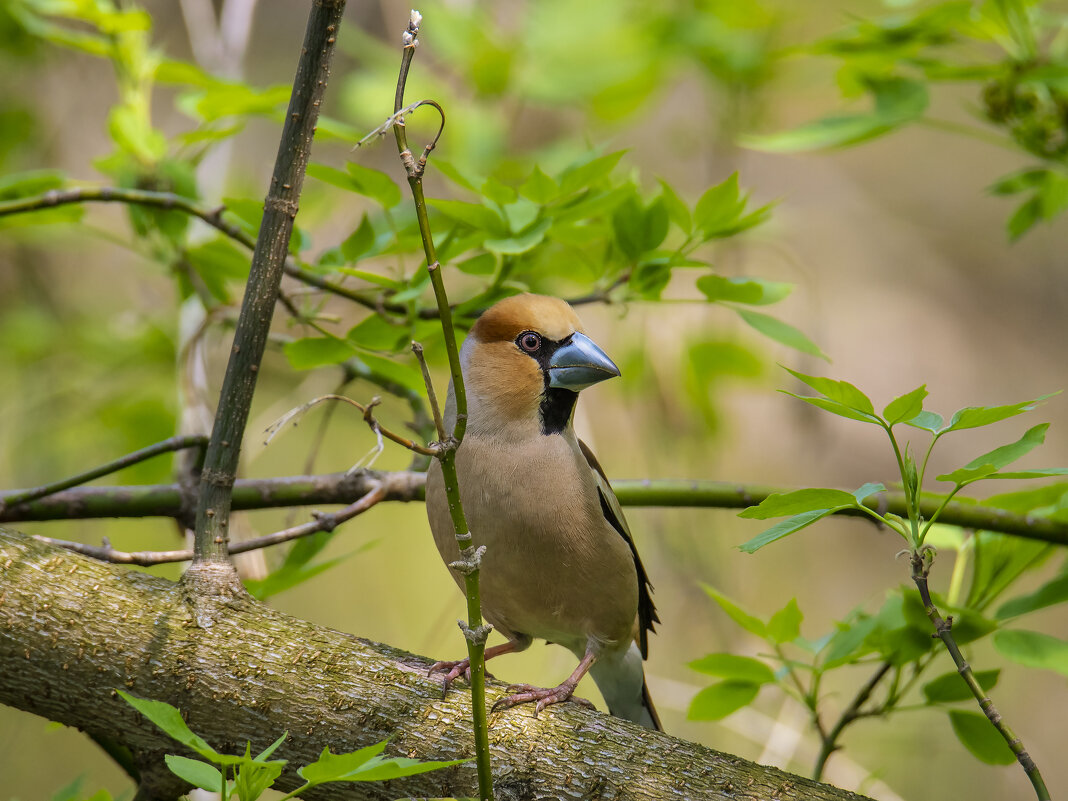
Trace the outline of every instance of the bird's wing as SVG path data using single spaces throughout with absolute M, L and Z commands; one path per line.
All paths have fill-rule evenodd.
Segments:
M 618 500 L 604 472 L 592 451 L 585 443 L 579 440 L 580 449 L 594 473 L 597 481 L 601 507 L 605 518 L 627 543 L 633 555 L 638 581 L 639 648 L 643 659 L 647 658 L 648 650 L 648 632 L 655 632 L 654 623 L 660 623 L 651 595 L 652 586 L 638 553 Z

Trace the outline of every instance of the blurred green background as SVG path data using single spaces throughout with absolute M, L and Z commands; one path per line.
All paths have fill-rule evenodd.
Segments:
M 852 381 L 881 403 L 926 382 L 932 409 L 1015 402 L 1067 387 L 1068 285 L 1065 221 L 1039 225 L 1011 245 L 1004 227 L 1013 205 L 986 192 L 995 178 L 1032 162 L 1021 152 L 930 126 L 913 126 L 856 148 L 786 155 L 740 148 L 740 134 L 784 130 L 840 106 L 835 62 L 792 51 L 853 22 L 910 4 L 860 0 L 758 3 L 540 0 L 536 2 L 434 2 L 421 7 L 425 22 L 407 96 L 441 101 L 450 121 L 434 157 L 476 172 L 523 158 L 560 166 L 593 144 L 629 151 L 624 162 L 650 189 L 661 176 L 690 201 L 737 169 L 758 203 L 778 202 L 768 223 L 715 249 L 712 262 L 723 273 L 792 282 L 796 292 L 773 312 L 807 333 L 834 360 L 830 366 L 759 337 L 718 306 L 693 302 L 688 286 L 669 286 L 670 302 L 585 306 L 580 312 L 591 334 L 623 368 L 623 377 L 583 394 L 575 423 L 612 478 L 699 478 L 791 486 L 852 486 L 896 478 L 892 454 L 876 431 L 822 414 L 774 390 L 795 387 L 776 363 Z M 179 407 L 179 299 L 174 281 L 143 241 L 133 245 L 124 208 L 88 206 L 83 224 L 0 228 L 0 487 L 28 487 L 67 475 L 174 434 Z M 765 617 L 796 596 L 813 640 L 859 604 L 877 608 L 888 590 L 907 580 L 896 538 L 857 521 L 829 521 L 751 557 L 734 548 L 762 528 L 727 511 L 628 509 L 628 517 L 652 582 L 662 624 L 651 646 L 648 682 L 669 733 L 797 772 L 810 772 L 816 748 L 801 707 L 773 690 L 722 723 L 688 721 L 687 704 L 706 681 L 685 664 L 714 649 L 753 655 L 760 645 L 731 624 L 700 588 L 706 582 Z M 290 614 L 437 658 L 454 658 L 464 647 L 454 625 L 464 604 L 433 549 L 421 504 L 379 506 L 341 529 L 324 556 L 350 556 L 340 565 L 270 601 Z M 0 171 L 59 168 L 77 180 L 103 180 L 93 162 L 109 153 L 108 110 L 119 98 L 109 62 L 33 39 L 1 10 Z M 976 762 L 956 740 L 944 715 L 923 709 L 856 725 L 828 766 L 827 781 L 883 799 L 1027 797 L 1019 767 L 993 767 Z M 355 411 L 341 406 L 331 413 L 329 435 L 317 442 L 322 408 L 264 448 L 259 433 L 290 408 L 336 387 L 338 370 L 292 371 L 281 352 L 271 352 L 262 374 L 243 455 L 247 477 L 345 470 L 374 444 Z M 306 4 L 266 0 L 225 4 L 237 16 L 254 8 L 247 44 L 221 45 L 195 15 L 211 4 L 146 2 L 161 51 L 259 86 L 289 83 L 306 17 Z M 84 789 L 128 790 L 121 772 L 82 734 L 0 707 L 0 795 L 44 799 L 81 774 Z M 390 112 L 406 5 L 350 2 L 324 112 L 365 132 Z M 1063 675 L 1009 666 L 994 697 L 1041 767 L 1055 796 L 1068 786 L 1068 767 L 1060 757 L 1068 696 Z M 277 145 L 278 125 L 268 116 L 256 118 L 197 168 L 202 199 L 263 196 Z M 21 531 L 141 550 L 177 548 L 181 536 L 171 520 L 17 524 Z M 309 179 L 298 220 L 318 251 L 345 238 L 360 221 L 361 200 Z M 540 645 L 491 667 L 505 681 L 557 682 L 575 661 L 562 649 Z M 1054 425 L 1028 466 L 1068 465 L 1068 405 L 1060 396 L 1031 417 Z M 946 442 L 933 468 L 952 468 L 1020 433 L 1010 424 Z M 932 115 L 962 125 L 975 117 L 974 86 L 939 85 L 930 99 Z M 152 120 L 169 137 L 191 128 L 170 87 L 162 84 L 153 94 Z M 206 340 L 207 392 L 214 403 L 228 350 L 229 329 L 220 326 Z M 97 483 L 168 482 L 173 465 L 163 457 Z M 304 510 L 244 514 L 241 525 L 262 534 L 307 518 Z M 390 141 L 355 157 L 402 178 Z M 333 165 L 352 157 L 350 141 L 317 142 L 314 160 Z M 1064 632 L 1068 614 L 1054 607 L 1033 624 L 1053 634 Z M 403 469 L 410 454 L 388 446 L 374 467 Z M 980 668 L 1005 664 L 989 644 L 970 655 Z M 378 417 L 395 424 L 407 418 L 404 403 L 388 400 Z M 431 166 L 429 194 L 443 198 L 453 190 Z M 408 128 L 425 136 L 433 121 L 420 110 Z M 360 401 L 379 391 L 358 381 L 346 391 Z M 939 589 L 948 581 L 948 563 L 931 578 Z M 326 310 L 351 319 L 353 310 L 337 302 Z M 444 385 L 440 354 L 431 346 L 437 378 Z M 866 675 L 841 689 L 843 705 Z M 454 276 L 459 297 L 470 278 Z M 151 571 L 176 578 L 177 566 Z M 589 681 L 579 691 L 598 698 Z

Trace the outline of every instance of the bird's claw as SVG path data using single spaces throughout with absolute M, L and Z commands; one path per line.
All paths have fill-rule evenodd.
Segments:
M 471 679 L 470 658 L 465 658 L 457 661 L 439 661 L 430 666 L 426 674 L 429 678 L 435 673 L 445 671 L 446 673 L 442 681 L 442 697 L 445 697 L 453 682 L 461 676 L 470 683 Z M 496 678 L 486 670 L 485 675 L 488 678 Z
M 469 683 L 471 679 L 470 662 L 469 658 L 465 658 L 457 661 L 439 661 L 431 665 L 427 673 L 428 678 L 435 673 L 444 671 L 447 674 L 443 677 L 442 684 L 442 697 L 444 698 L 452 684 L 456 679 L 463 676 Z
M 535 703 L 534 718 L 546 707 L 553 704 L 569 701 L 594 710 L 594 705 L 586 699 L 574 696 L 575 685 L 565 682 L 558 686 L 553 688 L 542 688 L 527 684 L 519 684 L 511 685 L 507 688 L 512 694 L 498 699 L 493 705 L 490 711 L 495 712 L 525 703 Z

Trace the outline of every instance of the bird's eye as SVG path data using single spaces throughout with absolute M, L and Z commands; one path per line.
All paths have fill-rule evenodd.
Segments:
M 517 338 L 517 342 L 522 349 L 532 353 L 538 350 L 542 343 L 541 337 L 536 333 L 528 331 L 523 333 Z

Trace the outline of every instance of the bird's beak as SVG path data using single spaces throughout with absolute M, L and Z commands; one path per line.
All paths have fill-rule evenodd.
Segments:
M 605 353 L 589 338 L 583 334 L 575 332 L 568 341 L 554 352 L 549 362 L 549 387 L 562 388 L 577 392 L 603 380 L 621 375 L 619 369 Z

